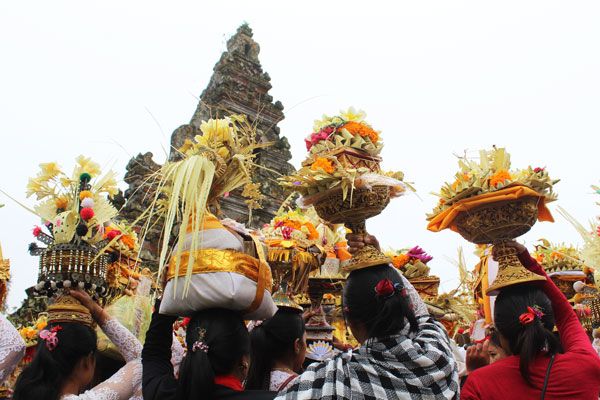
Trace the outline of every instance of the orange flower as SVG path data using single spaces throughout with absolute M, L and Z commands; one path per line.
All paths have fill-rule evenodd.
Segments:
M 316 171 L 319 169 L 323 170 L 325 172 L 330 174 L 334 172 L 335 168 L 332 162 L 326 158 L 320 157 L 316 159 L 316 160 L 311 166 L 311 170 Z
M 550 256 L 551 256 L 552 259 L 561 259 L 563 258 L 563 254 L 559 253 L 561 252 L 553 251 Z
M 458 186 L 461 182 L 466 182 L 470 180 L 471 178 L 470 174 L 466 173 L 463 173 L 461 176 L 457 177 L 457 179 L 453 182 L 451 186 L 453 190 L 456 190 Z
M 392 257 L 392 263 L 396 268 L 400 269 L 406 265 L 410 260 L 409 256 L 405 254 L 403 254 Z
M 349 121 L 340 127 L 340 129 L 345 129 L 354 136 L 358 135 L 362 137 L 368 137 L 372 143 L 377 143 L 379 140 L 379 134 L 369 126 L 363 123 L 353 121 Z
M 55 204 L 57 209 L 66 209 L 68 205 L 68 199 L 65 197 L 60 197 L 55 200 Z
M 318 232 L 312 223 L 308 222 L 303 225 L 306 226 L 309 231 L 308 238 L 310 240 L 314 240 L 319 238 L 319 234 Z
M 300 222 L 292 220 L 287 220 L 283 222 L 283 225 L 291 228 L 296 230 L 300 230 L 301 229 L 301 225 Z
M 513 179 L 510 173 L 506 170 L 500 170 L 498 171 L 492 175 L 489 182 L 490 186 L 496 187 L 500 184 L 503 184 L 505 181 Z
M 122 235 L 120 239 L 122 243 L 128 247 L 128 248 L 133 250 L 135 246 L 135 243 L 133 238 L 129 235 Z

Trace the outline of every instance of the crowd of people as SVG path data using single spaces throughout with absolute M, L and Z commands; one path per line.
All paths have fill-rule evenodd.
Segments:
M 160 298 L 156 302 L 150 325 L 143 344 L 82 291 L 72 289 L 69 293 L 86 307 L 96 323 L 118 348 L 125 362 L 110 376 L 98 383 L 96 333 L 91 327 L 72 322 L 48 325 L 41 333 L 35 357 L 21 373 L 14 387 L 13 399 L 67 400 L 184 399 L 397 399 L 597 399 L 600 393 L 600 359 L 567 299 L 550 279 L 536 285 L 518 285 L 501 291 L 495 303 L 494 326 L 485 341 L 468 347 L 465 360 L 456 359 L 456 346 L 442 325 L 432 316 L 411 284 L 391 265 L 382 265 L 350 272 L 343 293 L 343 313 L 349 328 L 361 346 L 340 353 L 328 360 L 305 366 L 306 340 L 305 322 L 301 313 L 282 308 L 270 319 L 254 323 L 250 332 L 240 313 L 223 309 L 207 309 L 194 314 L 187 324 L 184 357 L 173 357 L 176 346 L 172 328 L 178 317 L 159 314 Z M 23 356 L 24 345 L 17 331 L 4 317 L 0 315 L 0 381 L 4 380 Z M 521 244 L 513 242 L 522 264 L 531 271 L 544 276 L 544 271 Z M 370 236 L 353 235 L 348 238 L 351 252 L 377 240 Z

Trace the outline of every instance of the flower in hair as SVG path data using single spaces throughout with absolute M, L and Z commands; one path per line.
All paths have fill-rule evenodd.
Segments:
M 377 284 L 374 289 L 377 297 L 384 298 L 388 298 L 392 296 L 395 292 L 396 290 L 395 286 L 391 280 L 387 279 L 381 279 Z
M 58 339 L 57 334 L 58 331 L 62 330 L 62 328 L 59 324 L 49 330 L 45 329 L 45 330 L 40 331 L 39 336 L 40 339 L 44 340 L 46 346 L 49 351 L 53 351 L 57 347 L 58 343 Z
M 199 350 L 205 352 L 203 353 L 207 353 L 209 349 L 209 346 L 204 342 L 204 338 L 206 334 L 206 329 L 202 328 L 198 328 L 198 337 L 197 339 L 194 343 L 192 347 L 192 352 L 195 352 Z
M 194 353 L 199 350 L 205 352 L 203 353 L 208 353 L 209 347 L 207 344 L 202 341 L 197 341 L 193 344 L 192 348 L 192 352 L 194 352 Z
M 521 325 L 527 325 L 531 323 L 537 318 L 537 319 L 541 319 L 544 315 L 539 306 L 534 306 L 532 307 L 528 306 L 527 308 L 527 312 L 523 313 L 519 316 L 519 321 Z

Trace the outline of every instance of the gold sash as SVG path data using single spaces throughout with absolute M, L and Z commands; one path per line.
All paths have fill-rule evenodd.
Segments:
M 264 260 L 264 255 L 262 254 L 262 248 L 259 248 L 259 259 L 250 256 L 233 250 L 203 249 L 197 250 L 191 255 L 189 251 L 183 252 L 180 256 L 179 272 L 175 274 L 176 256 L 171 257 L 167 272 L 167 279 L 170 280 L 176 276 L 181 277 L 186 275 L 189 260 L 193 255 L 192 274 L 196 274 L 220 272 L 228 272 L 240 274 L 257 283 L 257 290 L 254 300 L 246 311 L 247 314 L 254 311 L 261 305 L 266 288 L 270 293 L 272 289 L 272 277 L 270 268 Z

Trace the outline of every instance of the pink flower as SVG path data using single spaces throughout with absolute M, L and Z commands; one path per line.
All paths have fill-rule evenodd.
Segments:
M 49 351 L 53 351 L 57 347 L 58 343 L 58 339 L 57 334 L 58 331 L 62 330 L 62 326 L 58 325 L 48 330 L 46 329 L 41 331 L 39 334 L 39 338 L 45 341 L 46 346 Z
M 427 254 L 423 249 L 418 246 L 416 246 L 409 250 L 410 251 L 406 254 L 412 258 L 416 258 L 418 259 L 425 264 L 432 260 L 434 258 L 433 257 Z
M 286 226 L 285 225 L 282 229 L 282 235 L 285 240 L 287 240 L 291 239 L 292 231 L 293 233 L 293 228 Z
M 312 148 L 313 144 L 310 139 L 304 139 L 307 150 L 308 152 Z

